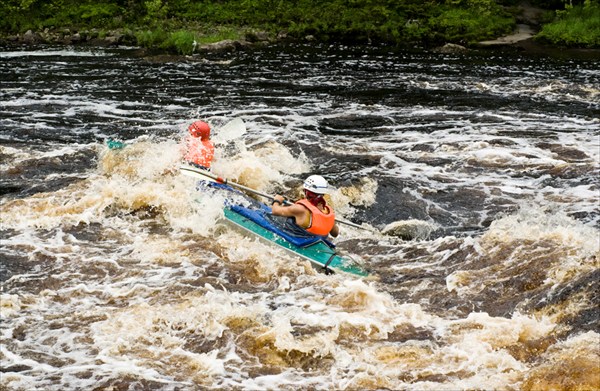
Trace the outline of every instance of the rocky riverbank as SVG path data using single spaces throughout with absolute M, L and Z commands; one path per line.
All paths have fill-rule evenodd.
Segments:
M 49 44 L 50 45 L 84 45 L 101 47 L 122 46 L 137 46 L 137 39 L 135 35 L 132 31 L 120 29 L 107 31 L 101 31 L 97 29 L 83 30 L 78 31 L 69 29 L 51 30 L 46 28 L 42 31 L 35 31 L 29 30 L 23 34 L 18 34 L 0 37 L 0 43 L 4 43 L 24 45 Z M 275 41 L 267 32 L 248 32 L 244 34 L 242 39 L 236 40 L 223 40 L 211 43 L 201 44 L 197 44 L 196 50 L 231 51 L 245 47 L 273 42 Z M 284 34 L 280 34 L 276 39 L 286 39 Z
M 41 31 L 35 31 L 29 30 L 23 34 L 9 35 L 0 39 L 5 42 L 19 44 L 49 44 L 60 45 L 87 44 L 91 46 L 107 46 L 130 45 L 135 45 L 137 41 L 133 33 L 122 30 L 117 30 L 106 32 L 102 32 L 96 29 L 76 31 L 69 29 L 51 30 L 47 28 Z

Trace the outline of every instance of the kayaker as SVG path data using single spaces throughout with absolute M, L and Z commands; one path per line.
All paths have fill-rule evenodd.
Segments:
M 210 127 L 205 121 L 196 121 L 188 127 L 189 134 L 185 140 L 185 154 L 184 159 L 189 163 L 203 169 L 209 170 L 215 151 L 214 146 L 210 138 Z
M 321 176 L 317 175 L 311 175 L 305 181 L 303 185 L 305 198 L 302 199 L 288 206 L 284 205 L 284 197 L 280 195 L 275 195 L 272 207 L 272 214 L 276 216 L 283 216 L 293 218 L 293 222 L 299 227 L 312 234 L 323 236 L 330 234 L 334 237 L 338 236 L 339 232 L 339 228 L 335 221 L 335 214 L 333 208 L 327 205 L 324 195 L 328 193 L 329 189 L 327 180 Z

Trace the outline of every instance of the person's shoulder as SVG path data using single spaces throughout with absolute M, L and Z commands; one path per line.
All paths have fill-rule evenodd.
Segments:
M 303 199 L 298 200 L 292 205 L 295 205 L 304 209 L 306 209 L 310 208 L 311 204 L 309 203 L 307 199 L 303 198 Z
M 289 206 L 292 210 L 297 211 L 300 213 L 303 213 L 310 212 L 310 208 L 308 204 L 304 202 L 303 203 L 304 199 L 301 199 L 290 205 Z

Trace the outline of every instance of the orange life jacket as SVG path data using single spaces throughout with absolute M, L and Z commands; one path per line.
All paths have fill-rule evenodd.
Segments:
M 329 206 L 325 206 L 328 213 L 322 212 L 319 208 L 315 206 L 306 199 L 303 199 L 295 202 L 307 208 L 311 213 L 311 219 L 309 227 L 304 229 L 309 232 L 316 235 L 324 236 L 328 235 L 331 230 L 335 224 L 335 213 Z
M 215 151 L 213 143 L 209 140 L 202 140 L 199 138 L 191 137 L 186 138 L 186 153 L 184 159 L 189 162 L 192 162 L 200 166 L 208 168 L 210 167 Z

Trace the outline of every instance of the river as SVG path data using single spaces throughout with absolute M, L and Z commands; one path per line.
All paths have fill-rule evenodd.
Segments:
M 0 47 L 1 319 L 0 390 L 447 390 L 480 389 L 513 390 L 600 388 L 600 267 L 600 160 L 600 72 L 593 56 L 545 55 L 503 50 L 450 54 L 385 48 L 289 44 L 236 52 L 187 57 L 143 56 L 134 48 Z M 367 266 L 372 275 L 366 278 L 321 274 L 307 263 L 231 229 L 223 222 L 222 200 L 195 191 L 195 179 L 179 175 L 180 142 L 192 120 L 208 120 L 218 142 L 220 128 L 235 118 L 242 118 L 248 130 L 241 136 L 218 143 L 213 172 L 263 192 L 296 197 L 306 175 L 322 174 L 335 189 L 330 200 L 341 218 L 376 229 L 372 232 L 345 226 L 335 242 L 340 250 Z M 105 144 L 111 138 L 125 141 L 125 148 L 110 150 Z

